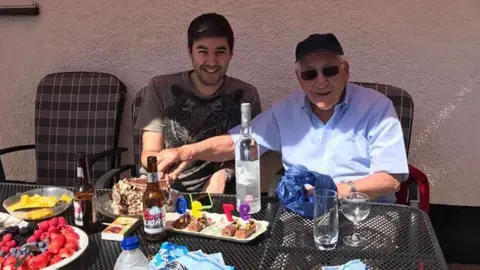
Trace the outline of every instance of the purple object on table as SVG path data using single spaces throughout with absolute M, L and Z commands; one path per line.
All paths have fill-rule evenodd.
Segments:
M 241 218 L 246 221 L 250 219 L 250 215 L 249 214 L 250 210 L 250 206 L 246 203 L 242 203 L 239 208 Z

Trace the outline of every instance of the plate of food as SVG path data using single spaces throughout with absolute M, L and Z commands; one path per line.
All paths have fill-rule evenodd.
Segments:
M 37 223 L 24 221 L 16 225 L 11 226 L 0 232 L 0 267 L 11 266 L 15 269 L 44 269 L 46 270 L 57 269 L 69 264 L 81 255 L 87 248 L 89 243 L 88 236 L 79 228 L 68 225 L 66 221 L 63 217 L 56 217 Z M 2 217 L 7 214 L 0 213 Z
M 167 213 L 166 216 L 167 230 L 187 234 L 200 236 L 204 237 L 224 240 L 244 243 L 249 242 L 266 232 L 269 224 L 267 221 L 251 219 L 245 220 L 238 217 L 232 216 L 232 221 L 228 220 L 225 214 L 202 212 L 200 218 L 193 217 L 190 211 L 183 214 L 173 213 Z
M 4 200 L 3 206 L 9 214 L 23 220 L 29 220 L 29 221 L 45 219 L 61 214 L 70 206 L 73 196 L 73 192 L 59 187 L 47 187 L 43 188 L 33 189 L 23 193 L 19 193 Z
M 121 180 L 114 185 L 111 193 L 106 193 L 98 198 L 97 209 L 101 214 L 114 219 L 120 216 L 123 216 L 135 218 L 142 218 L 143 206 L 142 198 L 146 188 L 146 179 L 142 178 L 126 178 Z M 159 182 L 160 188 L 166 193 L 169 203 L 166 211 L 175 211 L 175 205 L 172 203 L 177 199 L 179 192 L 168 187 L 163 182 Z

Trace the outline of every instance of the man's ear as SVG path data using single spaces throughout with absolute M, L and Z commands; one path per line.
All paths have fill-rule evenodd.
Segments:
M 187 53 L 190 59 L 192 59 L 192 48 L 188 46 L 187 47 Z
M 349 65 L 348 61 L 344 61 L 343 65 L 343 69 L 345 73 L 347 79 L 348 79 L 350 74 L 349 73 Z

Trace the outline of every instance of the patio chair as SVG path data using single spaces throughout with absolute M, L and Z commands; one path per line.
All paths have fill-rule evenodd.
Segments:
M 384 94 L 392 101 L 401 124 L 403 131 L 407 155 L 408 157 L 412 131 L 414 112 L 414 105 L 412 97 L 403 89 L 390 85 L 366 82 L 352 82 L 361 86 L 374 89 Z M 422 171 L 410 164 L 409 165 L 409 178 L 401 185 L 400 189 L 396 194 L 397 202 L 395 203 L 409 205 L 412 199 L 416 199 L 418 197 L 419 204 L 419 208 L 428 213 L 429 209 L 430 195 L 428 178 L 426 176 Z M 416 192 L 417 186 L 419 191 L 418 196 L 417 196 Z
M 28 149 L 35 149 L 36 167 L 36 174 L 35 185 L 74 186 L 76 179 L 76 154 L 81 151 L 86 152 L 89 156 L 92 181 L 121 164 L 121 153 L 126 152 L 128 148 L 118 148 L 118 142 L 120 126 L 126 91 L 124 84 L 117 78 L 111 74 L 95 72 L 62 72 L 47 75 L 41 80 L 37 88 L 35 107 L 35 144 L 16 146 L 0 149 L 0 157 L 5 154 Z M 0 159 L 0 182 L 7 181 Z

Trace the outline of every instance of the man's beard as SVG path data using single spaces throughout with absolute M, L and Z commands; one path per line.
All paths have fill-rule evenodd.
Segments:
M 196 72 L 197 77 L 201 83 L 207 86 L 214 86 L 221 82 L 225 74 L 225 73 L 220 66 L 211 67 L 202 65 L 197 69 L 195 69 L 195 74 Z M 213 69 L 213 70 L 218 69 L 215 73 L 211 74 L 204 70 L 206 69 L 210 70 Z M 213 80 L 212 80 L 208 77 L 213 77 L 217 79 Z

